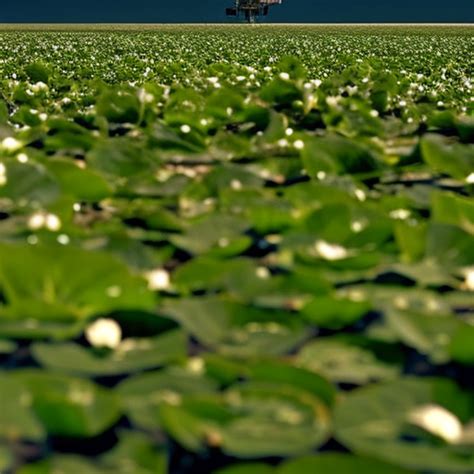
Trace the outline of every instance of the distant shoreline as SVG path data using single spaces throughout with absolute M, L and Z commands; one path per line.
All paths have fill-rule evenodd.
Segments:
M 280 28 L 284 27 L 291 28 L 304 28 L 330 32 L 334 32 L 338 29 L 348 29 L 355 33 L 366 32 L 381 33 L 386 32 L 403 33 L 424 33 L 434 29 L 440 29 L 457 34 L 461 31 L 474 33 L 474 23 L 259 23 L 250 25 L 243 23 L 222 22 L 224 23 L 0 23 L 0 32 L 24 31 L 39 32 L 92 32 L 96 31 L 127 32 L 148 32 L 169 31 L 179 28 L 194 28 L 198 29 L 213 28 L 217 30 L 228 28 Z
M 7 27 L 16 27 L 35 26 L 44 27 L 48 26 L 55 27 L 88 27 L 92 26 L 97 27 L 121 26 L 128 27 L 152 27 L 175 26 L 234 26 L 247 25 L 244 23 L 224 22 L 214 23 L 157 23 L 127 23 L 123 22 L 115 23 L 90 22 L 82 23 L 38 22 L 34 23 L 28 22 L 21 23 L 7 22 L 5 23 L 0 23 L 0 28 Z M 344 22 L 318 23 L 288 23 L 281 22 L 277 23 L 258 23 L 251 26 L 386 26 L 390 27 L 403 26 L 413 26 L 417 27 L 430 26 L 447 26 L 474 27 L 474 22 L 459 23 L 424 22 L 420 23 L 404 22 L 359 23 L 355 22 L 351 23 Z

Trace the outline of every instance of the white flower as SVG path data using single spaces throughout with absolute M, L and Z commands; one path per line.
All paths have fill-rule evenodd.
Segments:
M 21 148 L 22 147 L 22 143 L 16 139 L 12 137 L 6 137 L 1 143 L 1 147 L 5 150 L 10 152 L 15 151 Z
M 7 182 L 7 174 L 6 166 L 2 163 L 0 161 L 0 186 L 2 186 L 6 184 Z
M 470 173 L 466 178 L 466 182 L 469 184 L 474 184 L 474 172 L 472 173 Z
M 326 178 L 327 174 L 323 171 L 318 171 L 316 175 L 319 180 L 324 180 Z
M 36 245 L 39 241 L 38 237 L 35 235 L 31 235 L 27 237 L 27 240 L 28 244 L 32 245 Z
M 203 374 L 205 370 L 205 363 L 203 359 L 199 357 L 193 357 L 189 359 L 188 360 L 186 368 L 192 373 L 199 375 Z
M 327 97 L 326 98 L 326 103 L 331 107 L 335 107 L 338 105 L 339 101 L 339 97 L 337 96 L 329 96 Z
M 304 141 L 300 140 L 296 140 L 293 144 L 294 148 L 296 148 L 298 150 L 302 150 L 304 147 L 305 146 Z
M 356 220 L 351 222 L 351 229 L 354 233 L 358 233 L 362 231 L 363 230 L 365 226 L 363 222 L 361 221 Z
M 66 234 L 60 234 L 57 238 L 58 243 L 59 243 L 62 245 L 66 245 L 70 243 L 70 239 L 68 235 Z
M 472 268 L 467 268 L 464 270 L 465 280 L 465 285 L 466 289 L 473 291 L 474 291 L 474 267 L 470 267 Z
M 28 227 L 33 230 L 36 230 L 42 228 L 45 224 L 45 217 L 44 213 L 36 213 L 32 215 L 31 215 L 28 221 Z
M 271 275 L 270 272 L 267 267 L 266 267 L 261 266 L 256 269 L 256 274 L 258 278 L 262 279 L 266 279 L 270 278 Z
M 41 81 L 38 82 L 31 86 L 31 90 L 34 92 L 38 92 L 43 90 L 47 90 L 48 88 L 47 84 Z
M 102 318 L 97 320 L 87 327 L 85 333 L 86 339 L 92 346 L 97 347 L 116 348 L 120 343 L 122 336 L 122 332 L 120 326 L 116 321 L 111 319 Z
M 362 202 L 366 200 L 366 196 L 365 192 L 361 189 L 357 188 L 358 189 L 355 189 L 354 193 L 357 199 Z
M 28 162 L 29 158 L 28 157 L 25 153 L 21 153 L 17 155 L 17 161 L 21 163 L 25 163 Z
M 61 222 L 59 218 L 59 217 L 54 214 L 47 214 L 45 218 L 45 224 L 48 230 L 53 231 L 57 231 L 59 230 L 61 226 Z
M 288 80 L 290 79 L 290 75 L 286 72 L 281 72 L 279 75 L 279 77 L 283 80 Z
M 460 420 L 452 413 L 441 406 L 433 404 L 429 404 L 417 408 L 411 412 L 408 417 L 410 422 L 439 437 L 450 443 L 456 442 L 461 438 L 463 430 Z
M 148 283 L 148 288 L 151 290 L 162 290 L 170 288 L 170 277 L 169 273 L 165 270 L 160 268 L 150 271 L 145 274 L 145 278 L 147 279 Z
M 187 134 L 191 132 L 191 127 L 189 125 L 185 124 L 183 124 L 180 128 L 180 129 L 182 133 Z
M 219 241 L 217 242 L 219 247 L 224 248 L 228 246 L 229 246 L 230 242 L 228 238 L 223 237 L 217 240 Z
M 408 218 L 410 215 L 410 211 L 406 209 L 397 209 L 390 212 L 390 217 L 394 219 L 404 220 Z
M 336 244 L 332 244 L 322 240 L 315 241 L 314 248 L 318 256 L 324 259 L 332 261 L 346 258 L 348 255 L 347 249 L 341 246 Z
M 142 88 L 138 92 L 138 97 L 140 101 L 141 102 L 145 104 L 150 103 L 152 103 L 154 100 L 154 96 L 146 91 L 146 90 Z
M 241 190 L 242 188 L 242 183 L 241 181 L 237 179 L 232 179 L 230 185 L 233 190 Z

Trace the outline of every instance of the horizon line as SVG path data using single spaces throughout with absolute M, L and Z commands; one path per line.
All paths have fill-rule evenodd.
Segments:
M 41 21 L 39 22 L 0 22 L 0 26 L 14 26 L 18 25 L 25 26 L 33 25 L 69 26 L 96 25 L 107 26 L 112 25 L 139 26 L 145 25 L 150 26 L 173 26 L 177 25 L 200 26 L 233 26 L 248 25 L 245 23 L 223 22 L 92 22 L 57 22 L 51 21 L 45 22 Z M 348 26 L 358 25 L 363 26 L 474 26 L 474 22 L 418 22 L 389 22 L 335 22 L 277 22 L 255 23 L 250 26 L 294 25 L 299 26 L 329 26 L 333 25 Z

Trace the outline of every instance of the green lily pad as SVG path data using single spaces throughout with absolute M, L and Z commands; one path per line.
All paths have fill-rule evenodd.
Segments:
M 213 472 L 213 474 L 271 474 L 275 472 L 275 468 L 266 464 L 260 463 L 253 463 L 249 462 L 247 463 L 243 463 L 235 464 L 229 467 L 222 469 Z
M 107 197 L 112 193 L 112 189 L 105 179 L 100 175 L 92 170 L 80 168 L 70 160 L 56 158 L 49 160 L 46 165 L 48 169 L 54 176 L 61 187 L 64 194 L 71 194 L 81 201 L 99 201 Z
M 17 349 L 17 344 L 11 341 L 5 340 L 0 340 L 0 354 L 9 354 L 13 352 Z
M 200 219 L 188 227 L 183 235 L 177 235 L 171 236 L 171 242 L 178 247 L 183 249 L 193 254 L 201 254 L 215 248 L 230 246 L 232 249 L 232 242 L 242 237 L 243 232 L 247 229 L 248 223 L 243 219 L 238 217 L 213 214 Z M 238 252 L 246 248 L 239 245 Z
M 180 324 L 203 344 L 210 347 L 214 347 L 223 354 L 244 356 L 281 354 L 290 350 L 307 337 L 309 331 L 296 319 L 290 317 L 290 313 L 284 311 L 259 308 L 234 302 L 219 298 L 210 297 L 206 298 L 190 298 L 177 301 L 168 301 L 164 311 Z
M 144 281 L 132 275 L 124 264 L 108 254 L 90 252 L 77 248 L 62 246 L 47 246 L 17 245 L 1 244 L 0 249 L 0 280 L 8 303 L 0 310 L 9 320 L 33 318 L 60 322 L 84 319 L 96 314 L 107 313 L 117 309 L 152 309 L 154 305 L 154 297 L 147 289 Z
M 0 445 L 0 468 L 1 470 L 6 472 L 13 464 L 13 456 L 10 449 L 9 450 L 7 446 Z
M 29 202 L 37 202 L 45 204 L 51 203 L 58 198 L 60 190 L 53 174 L 46 169 L 42 164 L 30 162 L 22 163 L 10 160 L 4 163 L 6 183 L 0 187 L 0 197 L 4 198 L 8 198 L 17 203 L 21 200 Z
M 54 456 L 53 458 L 23 466 L 18 471 L 19 474 L 53 474 L 56 472 L 86 472 L 90 474 L 110 474 L 115 471 L 101 468 L 100 466 L 84 457 L 73 455 L 63 455 Z
M 127 179 L 137 175 L 141 176 L 151 172 L 157 168 L 159 164 L 158 158 L 149 150 L 145 151 L 138 145 L 122 139 L 118 138 L 114 140 L 99 142 L 87 155 L 86 161 L 90 165 L 92 169 L 99 171 L 108 178 L 111 184 L 117 183 L 117 178 L 119 183 L 125 183 Z
M 301 349 L 296 358 L 297 365 L 320 374 L 335 382 L 341 383 L 364 384 L 373 381 L 397 378 L 401 370 L 396 364 L 379 359 L 375 353 L 366 347 L 335 337 L 317 339 L 308 343 Z
M 279 466 L 277 470 L 277 474 L 296 474 L 304 472 L 318 474 L 328 473 L 341 474 L 358 474 L 362 472 L 365 474 L 376 474 L 380 473 L 389 474 L 414 474 L 413 471 L 402 468 L 376 460 L 344 454 L 334 453 L 323 453 L 316 456 L 310 456 L 297 459 L 286 462 Z
M 442 136 L 433 134 L 431 135 L 425 135 L 422 139 L 420 145 L 423 158 L 431 167 L 435 171 L 441 172 L 462 180 L 466 179 L 469 174 L 472 173 L 474 165 L 474 147 L 471 145 L 453 144 L 449 144 Z
M 353 324 L 367 314 L 371 307 L 370 303 L 366 301 L 352 301 L 354 300 L 327 296 L 320 296 L 313 299 L 303 306 L 301 313 L 306 320 L 322 328 L 336 329 L 340 329 L 346 326 Z
M 163 370 L 133 376 L 127 379 L 119 385 L 117 391 L 122 399 L 127 413 L 136 425 L 146 428 L 153 429 L 160 425 L 156 415 L 159 407 L 166 403 L 180 403 L 183 396 L 188 394 L 211 393 L 217 390 L 217 384 L 204 374 L 188 369 L 177 367 L 170 367 Z
M 389 326 L 403 343 L 418 350 L 421 353 L 429 356 L 436 362 L 441 363 L 449 361 L 449 347 L 453 336 L 461 326 L 461 322 L 453 316 L 436 314 L 426 314 L 407 311 L 389 311 L 386 315 L 386 319 Z
M 306 171 L 311 177 L 315 177 L 320 173 L 364 173 L 376 170 L 379 166 L 375 158 L 370 150 L 364 146 L 356 142 L 334 134 L 323 137 L 314 138 L 306 143 L 302 153 L 302 158 Z
M 56 436 L 77 437 L 92 437 L 98 435 L 113 425 L 119 418 L 121 414 L 121 407 L 117 396 L 110 391 L 105 389 L 88 380 L 53 374 L 36 370 L 17 371 L 14 377 L 15 381 L 27 387 L 31 400 L 31 408 L 43 425 L 48 433 Z
M 32 346 L 33 356 L 44 366 L 52 370 L 69 373 L 93 376 L 107 376 L 123 374 L 156 367 L 184 358 L 186 353 L 186 339 L 181 331 L 177 330 L 153 338 L 131 339 L 124 339 L 119 346 L 105 354 L 100 354 L 91 349 L 87 349 L 75 343 L 68 342 L 53 344 L 37 343 Z
M 453 382 L 443 379 L 424 379 L 404 378 L 359 389 L 347 395 L 336 409 L 335 416 L 335 427 L 337 439 L 356 453 L 369 456 L 411 469 L 444 473 L 470 473 L 474 467 L 474 456 L 471 449 L 455 442 L 442 441 L 410 428 L 410 419 L 415 410 L 428 406 L 439 405 L 459 418 L 460 423 L 465 423 L 473 416 L 472 407 L 472 396 L 456 387 Z M 448 429 L 448 426 L 441 425 L 440 429 Z
M 445 192 L 438 192 L 432 194 L 432 217 L 434 221 L 457 226 L 469 233 L 474 235 L 474 204 L 472 199 Z M 474 158 L 473 160 L 473 169 L 474 167 Z
M 131 471 L 135 474 L 167 474 L 167 456 L 163 446 L 158 446 L 150 440 L 150 438 L 139 432 L 121 431 L 118 445 L 101 457 L 101 465 L 119 474 L 125 474 Z
M 160 409 L 160 420 L 167 431 L 179 442 L 191 450 L 200 451 L 209 446 L 218 447 L 228 454 L 243 458 L 254 458 L 270 456 L 289 456 L 310 451 L 321 444 L 327 439 L 329 427 L 329 414 L 325 406 L 307 392 L 291 387 L 262 382 L 250 382 L 231 387 L 223 397 L 186 397 L 178 406 L 166 405 Z M 180 424 L 180 420 L 185 422 L 186 429 Z
M 467 365 L 474 365 L 474 326 L 467 324 L 461 324 L 457 329 L 452 336 L 450 343 L 449 350 L 451 358 L 454 360 Z
M 31 394 L 26 386 L 11 376 L 3 373 L 0 376 L 0 381 L 2 388 L 0 395 L 0 403 L 3 408 L 0 412 L 0 436 L 5 439 L 12 441 L 20 439 L 39 441 L 45 436 L 44 431 L 31 408 L 32 399 Z

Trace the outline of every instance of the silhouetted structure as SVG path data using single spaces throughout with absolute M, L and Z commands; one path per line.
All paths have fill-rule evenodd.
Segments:
M 227 16 L 231 16 L 244 18 L 248 23 L 254 23 L 259 16 L 264 16 L 268 15 L 270 5 L 281 4 L 283 0 L 235 0 L 235 7 L 227 8 L 226 11 Z

